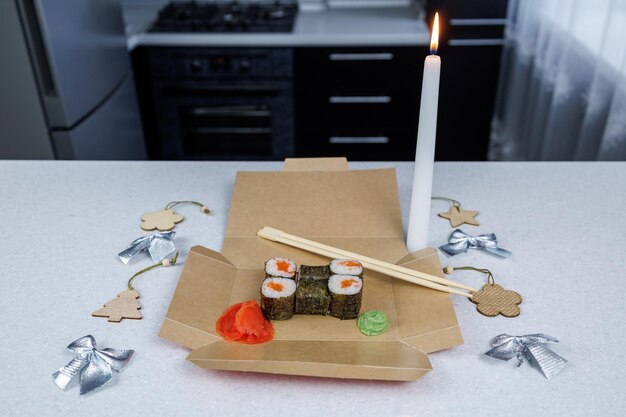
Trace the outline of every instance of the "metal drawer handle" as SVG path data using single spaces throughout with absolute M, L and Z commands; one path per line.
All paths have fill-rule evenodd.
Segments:
M 491 19 L 487 18 L 481 19 L 450 19 L 448 23 L 452 26 L 503 26 L 508 23 L 508 19 L 499 18 L 495 18 Z
M 334 144 L 385 144 L 389 143 L 389 137 L 350 137 L 338 136 L 334 136 L 329 138 L 329 143 Z
M 391 97 L 387 96 L 329 96 L 329 102 L 335 104 L 360 104 L 362 103 L 367 104 L 383 104 L 391 102 Z
M 393 53 L 331 53 L 328 58 L 332 61 L 388 61 L 393 60 L 394 56 Z
M 448 42 L 448 46 L 500 46 L 504 45 L 504 39 L 449 39 Z

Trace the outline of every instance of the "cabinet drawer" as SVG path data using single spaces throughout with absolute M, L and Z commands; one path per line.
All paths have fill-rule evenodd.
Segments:
M 349 89 L 339 89 L 315 91 L 307 91 L 305 100 L 298 101 L 296 112 L 297 116 L 296 121 L 298 125 L 317 128 L 322 124 L 327 127 L 346 127 L 351 128 L 357 126 L 361 128 L 382 127 L 400 128 L 411 131 L 416 130 L 419 108 L 417 87 L 409 90 L 400 91 L 387 89 L 361 88 L 357 92 Z
M 423 67 L 423 58 L 428 52 L 427 48 L 417 47 L 395 47 L 389 48 L 381 47 L 379 48 L 301 48 L 295 51 L 295 67 L 296 83 L 303 81 L 302 88 L 308 88 L 320 86 L 337 86 L 362 85 L 391 86 L 406 82 L 420 84 Z

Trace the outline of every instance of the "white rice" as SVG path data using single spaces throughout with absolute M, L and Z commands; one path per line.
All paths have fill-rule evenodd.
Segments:
M 360 276 L 363 272 L 363 268 L 360 262 L 354 260 L 346 259 L 336 259 L 331 261 L 330 267 L 332 274 L 343 275 L 351 275 Z M 345 264 L 349 262 L 358 264 L 358 266 L 350 266 Z
M 296 263 L 292 260 L 284 258 L 272 258 L 266 262 L 265 267 L 265 271 L 268 276 L 280 277 L 287 278 L 293 278 L 296 273 L 297 267 Z M 287 270 L 288 271 L 280 270 L 277 265 L 278 262 L 286 262 L 289 264 Z
M 261 289 L 263 296 L 270 298 L 279 298 L 292 296 L 295 292 L 296 288 L 296 284 L 293 279 L 283 278 L 267 278 L 263 281 Z M 278 291 L 267 284 L 276 284 L 282 286 L 282 291 Z
M 359 277 L 350 275 L 332 275 L 329 280 L 328 287 L 330 292 L 337 294 L 349 295 L 353 295 L 357 294 L 361 291 L 362 287 L 362 281 Z M 342 289 L 342 283 L 345 281 L 351 281 L 350 285 Z

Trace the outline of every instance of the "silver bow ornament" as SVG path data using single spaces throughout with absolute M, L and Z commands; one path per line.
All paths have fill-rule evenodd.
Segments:
M 174 230 L 166 232 L 159 232 L 146 236 L 141 237 L 133 241 L 128 248 L 118 254 L 118 256 L 123 263 L 126 264 L 139 253 L 144 251 L 148 251 L 154 264 L 160 262 L 164 259 L 176 249 L 172 241 L 175 234 Z
M 55 384 L 61 389 L 65 389 L 69 383 L 76 375 L 80 373 L 80 395 L 85 394 L 108 383 L 112 378 L 112 370 L 120 372 L 121 368 L 126 364 L 134 353 L 134 350 L 127 350 L 107 348 L 103 349 L 97 349 L 95 339 L 92 335 L 87 335 L 76 340 L 66 347 L 70 350 L 76 353 L 76 357 L 65 366 L 53 374 Z
M 542 345 L 548 343 L 558 343 L 558 340 L 550 336 L 543 334 L 532 334 L 521 336 L 512 336 L 505 334 L 500 334 L 494 338 L 491 344 L 495 347 L 484 354 L 489 356 L 507 361 L 516 356 L 518 360 L 517 368 L 522 365 L 524 356 L 532 364 L 537 365 L 545 377 L 549 380 L 555 375 L 563 369 L 568 361 Z
M 498 247 L 498 243 L 495 234 L 491 233 L 487 234 L 482 234 L 475 237 L 467 234 L 459 229 L 453 231 L 448 240 L 448 244 L 439 247 L 441 250 L 450 256 L 465 252 L 469 249 L 475 249 L 484 250 L 496 255 L 503 257 L 509 257 L 512 253 L 511 251 Z

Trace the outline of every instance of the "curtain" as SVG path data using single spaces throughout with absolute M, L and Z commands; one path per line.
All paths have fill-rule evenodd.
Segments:
M 498 90 L 492 128 L 489 156 L 490 160 L 626 160 L 626 0 L 510 0 L 508 14 L 509 23 L 505 37 Z

